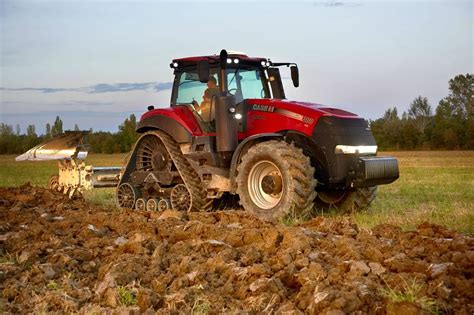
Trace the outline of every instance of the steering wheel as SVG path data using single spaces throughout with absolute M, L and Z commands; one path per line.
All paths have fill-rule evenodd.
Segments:
M 228 89 L 228 93 L 234 96 L 235 96 L 236 92 L 237 92 L 237 88 L 233 88 L 229 90 Z

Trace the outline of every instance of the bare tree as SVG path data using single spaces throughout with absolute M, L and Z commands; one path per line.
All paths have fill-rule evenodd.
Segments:
M 419 131 L 423 134 L 425 133 L 425 130 L 430 118 L 432 115 L 432 110 L 427 98 L 426 97 L 418 96 L 410 105 L 408 112 L 410 118 L 414 119 L 416 125 Z

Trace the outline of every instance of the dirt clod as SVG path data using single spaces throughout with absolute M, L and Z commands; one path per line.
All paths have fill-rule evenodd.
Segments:
M 3 312 L 16 313 L 47 312 L 70 313 L 183 313 L 219 313 L 334 314 L 354 313 L 359 314 L 429 314 L 434 308 L 443 313 L 474 314 L 474 239 L 442 227 L 425 223 L 413 231 L 405 232 L 395 226 L 381 225 L 369 231 L 360 228 L 350 221 L 319 217 L 298 226 L 289 227 L 263 222 L 245 212 L 231 211 L 185 214 L 171 210 L 155 213 L 100 208 L 50 191 L 25 185 L 19 188 L 0 188 L 0 304 Z

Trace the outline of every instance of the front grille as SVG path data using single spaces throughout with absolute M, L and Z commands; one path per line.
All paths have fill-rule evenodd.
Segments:
M 322 166 L 318 173 L 318 180 L 326 185 L 343 186 L 348 185 L 348 181 L 354 179 L 348 177 L 349 173 L 354 171 L 357 161 L 355 155 L 343 155 L 334 153 L 336 145 L 361 146 L 375 146 L 376 144 L 369 127 L 366 121 L 361 118 L 345 118 L 326 116 L 321 116 L 318 121 L 313 131 L 312 140 L 318 152 L 317 163 Z

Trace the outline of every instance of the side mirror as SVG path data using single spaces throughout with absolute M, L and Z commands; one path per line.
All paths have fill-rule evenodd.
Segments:
M 209 79 L 210 75 L 209 62 L 205 60 L 198 62 L 197 69 L 198 73 L 199 81 L 203 83 L 207 83 Z
M 291 77 L 293 82 L 294 87 L 299 87 L 299 71 L 297 66 L 295 65 L 296 66 L 291 66 L 290 69 L 291 73 Z

